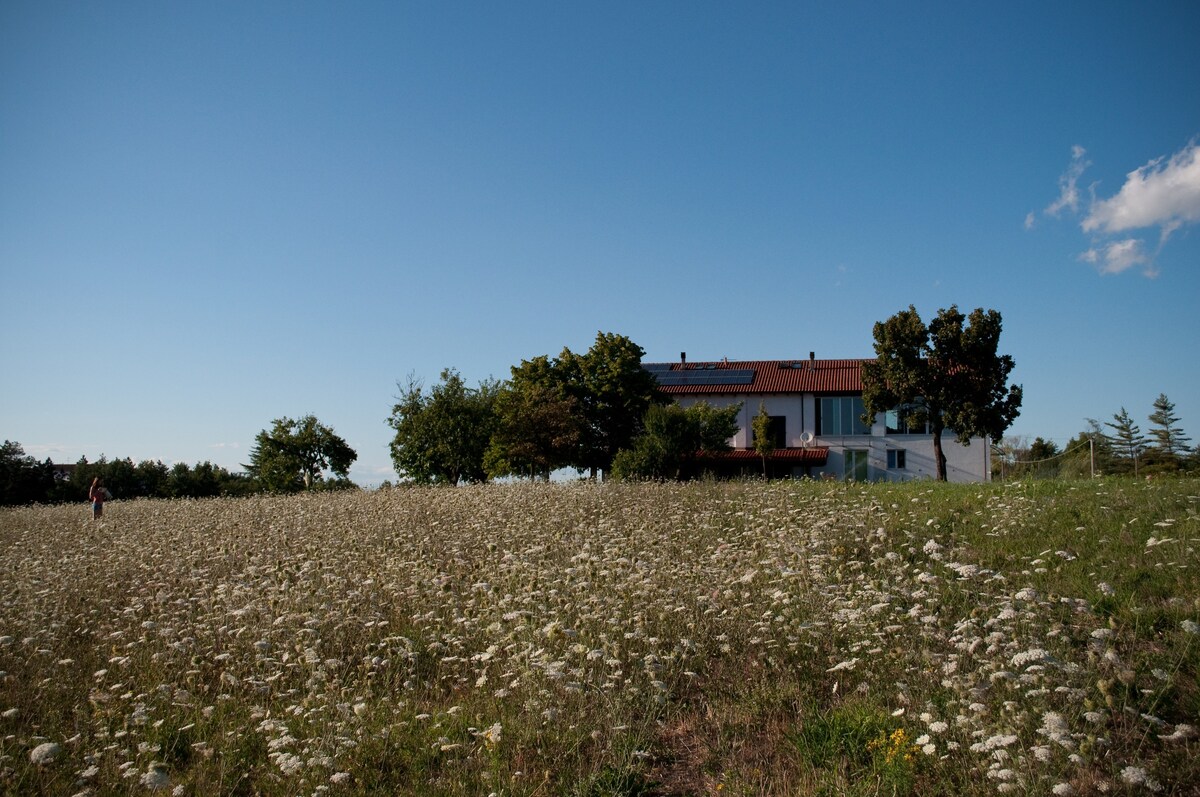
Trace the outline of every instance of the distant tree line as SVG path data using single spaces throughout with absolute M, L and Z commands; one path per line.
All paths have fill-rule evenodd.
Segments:
M 1109 421 L 1086 419 L 1087 427 L 1060 449 L 1054 442 L 1038 437 L 1031 443 L 1021 438 L 1005 438 L 996 447 L 992 475 L 998 478 L 1052 477 L 1086 477 L 1092 473 L 1114 475 L 1146 476 L 1200 471 L 1200 446 L 1190 447 L 1191 438 L 1185 434 L 1174 405 L 1164 393 L 1153 402 L 1153 411 L 1147 418 L 1150 424 L 1148 434 L 1144 434 L 1135 420 L 1123 406 Z
M 143 461 L 136 464 L 130 458 L 109 460 L 103 456 L 91 463 L 84 457 L 74 464 L 57 464 L 48 459 L 40 462 L 27 454 L 19 443 L 6 440 L 0 450 L 0 505 L 15 505 L 86 501 L 92 480 L 99 476 L 116 498 L 198 498 L 245 495 L 255 491 L 257 487 L 247 475 L 231 472 L 210 462 L 204 462 L 191 466 L 180 462 L 169 467 L 160 461 Z
M 5 441 L 0 452 L 0 505 L 86 501 L 92 480 L 99 477 L 115 498 L 205 498 L 223 496 L 243 496 L 261 492 L 293 492 L 318 489 L 356 489 L 348 477 L 348 469 L 358 456 L 340 436 L 310 415 L 297 420 L 282 418 L 274 421 L 271 429 L 259 432 L 244 472 L 233 472 L 209 462 L 167 465 L 159 461 L 146 460 L 135 464 L 130 458 L 109 460 L 104 456 L 92 463 L 85 456 L 72 465 L 57 464 L 48 459 L 40 462 L 25 453 L 20 443 Z

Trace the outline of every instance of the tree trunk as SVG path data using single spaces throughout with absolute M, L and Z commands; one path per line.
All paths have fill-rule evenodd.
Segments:
M 946 458 L 942 446 L 941 435 L 942 429 L 935 427 L 931 430 L 934 454 L 936 465 L 936 480 L 943 482 L 947 481 L 946 464 Z

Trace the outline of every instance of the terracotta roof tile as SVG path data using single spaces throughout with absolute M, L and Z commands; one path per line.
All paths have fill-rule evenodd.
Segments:
M 695 362 L 681 363 L 644 363 L 653 372 L 679 374 L 685 373 L 701 382 L 706 374 L 717 374 L 723 371 L 754 371 L 753 380 L 748 384 L 710 384 L 660 385 L 659 390 L 670 395 L 692 394 L 729 395 L 779 393 L 853 393 L 862 391 L 861 364 L 870 360 L 856 359 L 828 360 L 801 360 Z

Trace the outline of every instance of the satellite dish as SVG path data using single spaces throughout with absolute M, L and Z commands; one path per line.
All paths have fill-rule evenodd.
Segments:
M 800 439 L 801 444 L 803 447 L 807 447 L 811 445 L 814 440 L 814 434 L 810 431 L 806 431 L 801 434 Z

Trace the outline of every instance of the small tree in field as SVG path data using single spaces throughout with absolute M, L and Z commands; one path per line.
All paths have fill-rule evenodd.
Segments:
M 1002 322 L 1000 312 L 978 308 L 966 317 L 955 306 L 940 311 L 927 327 L 911 304 L 909 308 L 874 326 L 876 360 L 862 364 L 864 423 L 869 425 L 877 413 L 902 407 L 912 428 L 928 423 L 933 442 L 937 480 L 946 481 L 946 461 L 941 442 L 942 431 L 950 429 L 962 445 L 969 445 L 971 437 L 982 436 L 999 439 L 1019 413 L 1023 388 L 1006 384 L 1014 363 L 1011 356 L 997 354 Z
M 468 388 L 456 370 L 446 368 L 441 375 L 441 382 L 426 392 L 416 376 L 410 376 L 406 385 L 399 385 L 401 392 L 387 422 L 395 431 L 390 450 L 394 468 L 400 477 L 418 484 L 458 484 L 464 482 L 485 482 L 488 477 L 484 461 L 496 424 L 495 399 L 499 388 L 493 380 L 483 381 L 477 389 Z
M 1153 404 L 1155 411 L 1148 417 L 1153 426 L 1150 430 L 1150 435 L 1158 452 L 1169 461 L 1178 463 L 1180 457 L 1188 451 L 1189 436 L 1185 435 L 1179 425 L 1181 420 L 1174 412 L 1175 406 L 1165 394 L 1160 394 Z
M 633 440 L 632 448 L 620 450 L 613 462 L 613 477 L 620 480 L 656 479 L 681 479 L 691 477 L 700 455 L 730 450 L 728 440 L 738 432 L 737 417 L 741 409 L 741 404 L 718 408 L 702 401 L 685 408 L 676 404 L 650 406 L 646 413 L 643 433 Z
M 760 402 L 759 411 L 752 421 L 752 428 L 754 439 L 754 448 L 762 460 L 764 478 L 767 474 L 767 459 L 775 450 L 775 442 L 770 417 L 763 402 Z
M 1105 422 L 1105 425 L 1113 429 L 1115 433 L 1107 436 L 1117 456 L 1132 463 L 1133 474 L 1137 475 L 1139 459 L 1145 448 L 1146 438 L 1141 435 L 1140 429 L 1123 406 L 1120 412 L 1113 415 L 1114 422 Z
M 286 418 L 275 419 L 271 431 L 263 430 L 257 435 L 246 470 L 264 488 L 275 491 L 290 492 L 312 488 L 324 479 L 324 472 L 328 470 L 341 482 L 348 484 L 348 470 L 357 457 L 356 452 L 329 427 L 321 423 L 311 414 L 297 420 Z

